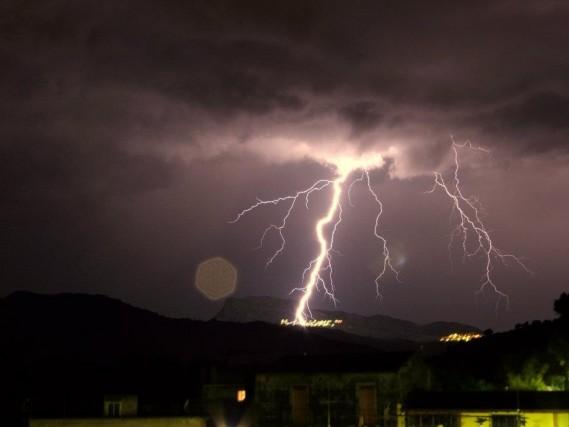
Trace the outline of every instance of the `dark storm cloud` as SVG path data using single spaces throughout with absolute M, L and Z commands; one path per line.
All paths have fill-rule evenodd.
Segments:
M 517 152 L 522 155 L 544 154 L 548 152 L 567 152 L 569 148 L 569 120 L 569 94 L 562 91 L 543 90 L 521 96 L 480 114 L 473 114 L 467 120 L 469 125 L 478 127 L 485 135 L 495 140 L 498 145 L 509 145 Z
M 520 105 L 507 107 L 497 111 L 498 121 L 502 121 L 506 125 L 510 126 L 517 129 L 525 127 L 540 127 L 550 129 L 566 130 L 569 126 L 569 96 L 564 95 L 552 92 L 541 92 L 533 95 L 522 101 Z
M 153 0 L 110 2 L 53 0 L 41 2 L 12 0 L 0 2 L 0 156 L 0 217 L 7 236 L 2 252 L 9 255 L 1 271 L 12 287 L 65 288 L 72 282 L 108 292 L 112 285 L 101 288 L 100 282 L 114 283 L 128 297 L 144 299 L 141 284 L 180 282 L 189 265 L 220 248 L 235 254 L 234 240 L 224 238 L 225 229 L 202 225 L 214 219 L 219 224 L 259 193 L 266 195 L 301 187 L 320 173 L 329 173 L 313 162 L 300 163 L 290 141 L 308 143 L 308 153 L 336 143 L 357 150 L 398 148 L 385 162 L 394 177 L 420 177 L 446 164 L 450 134 L 514 154 L 523 162 L 535 163 L 536 174 L 545 167 L 537 160 L 568 149 L 569 41 L 567 30 L 569 10 L 563 2 L 484 1 L 480 2 L 320 1 L 165 1 Z M 283 267 L 282 280 L 287 290 L 294 279 Z M 184 299 L 165 296 L 164 309 Z M 422 181 L 415 188 L 419 193 L 429 186 Z M 251 282 L 265 280 L 251 272 Z
M 353 125 L 356 132 L 374 127 L 384 113 L 373 108 L 371 98 L 386 102 L 391 112 L 428 109 L 441 112 L 440 122 L 447 126 L 452 120 L 452 112 L 476 116 L 480 109 L 497 108 L 521 90 L 528 94 L 540 87 L 554 82 L 561 91 L 568 88 L 569 67 L 564 8 L 542 7 L 537 17 L 506 2 L 483 2 L 467 5 L 439 2 L 433 4 L 359 1 L 349 5 L 344 2 L 202 2 L 123 2 L 119 5 L 102 5 L 89 1 L 74 3 L 52 1 L 37 7 L 16 2 L 6 8 L 2 35 L 10 58 L 4 72 L 21 90 L 33 92 L 46 86 L 61 90 L 73 84 L 86 91 L 85 100 L 100 87 L 119 85 L 124 92 L 155 91 L 173 100 L 207 109 L 220 120 L 233 113 L 266 114 L 275 110 L 301 110 L 312 96 L 326 98 Z M 533 104 L 533 121 L 551 124 L 550 105 Z M 515 115 L 501 123 L 515 128 Z M 551 96 L 564 96 L 552 89 Z
M 549 148 L 554 148 L 557 144 L 558 148 L 569 149 L 566 143 L 569 135 L 569 95 L 548 91 L 532 94 L 519 101 L 497 109 L 484 118 L 484 122 L 497 129 L 508 130 L 514 130 L 518 132 L 537 131 L 543 134 L 556 134 L 557 137 L 550 138 L 549 145 L 543 143 L 541 144 L 535 141 L 528 141 L 529 148 L 538 151 L 545 151 Z
M 45 138 L 40 140 L 28 139 L 16 139 L 0 147 L 0 154 L 3 159 L 8 159 L 0 172 L 0 179 L 8 191 L 4 196 L 28 195 L 35 192 L 45 194 L 55 194 L 64 189 L 71 196 L 82 192 L 95 194 L 99 197 L 106 197 L 121 194 L 134 194 L 161 188 L 170 184 L 176 166 L 174 162 L 167 162 L 148 155 L 130 155 L 103 141 L 95 141 L 89 144 L 75 144 L 68 140 L 51 141 Z M 34 150 L 27 150 L 26 146 L 34 144 Z
M 372 129 L 379 125 L 384 115 L 379 110 L 378 106 L 371 102 L 359 102 L 357 103 L 348 105 L 339 109 L 340 116 L 347 120 L 350 124 L 355 135 Z

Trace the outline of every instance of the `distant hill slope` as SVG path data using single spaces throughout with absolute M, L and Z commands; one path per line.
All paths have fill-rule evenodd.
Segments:
M 439 321 L 425 325 L 419 325 L 412 322 L 381 315 L 365 316 L 337 311 L 312 310 L 314 317 L 318 319 L 340 319 L 344 322 L 334 328 L 354 335 L 384 340 L 404 340 L 418 342 L 436 341 L 442 336 L 457 332 L 481 332 L 478 328 L 460 323 Z M 295 301 L 268 297 L 259 297 L 237 298 L 232 297 L 227 299 L 221 311 L 215 316 L 216 320 L 222 321 L 243 323 L 259 321 L 275 324 L 280 323 L 281 319 L 289 318 L 294 311 Z
M 175 388 L 175 384 L 187 387 L 199 373 L 200 366 L 215 364 L 238 366 L 267 366 L 284 358 L 350 354 L 380 355 L 390 344 L 349 335 L 341 331 L 314 331 L 297 328 L 287 328 L 260 322 L 238 323 L 167 318 L 104 296 L 76 294 L 42 295 L 26 292 L 17 292 L 0 300 L 0 373 L 5 384 L 11 383 L 16 387 L 33 384 L 38 387 L 81 387 L 88 383 L 90 388 L 103 383 L 108 390 L 109 384 L 121 384 L 136 388 L 145 384 L 161 384 L 169 389 Z M 409 345 L 404 345 L 389 350 L 413 350 Z
M 295 328 L 284 328 L 260 322 L 244 324 L 227 322 L 167 318 L 147 310 L 134 307 L 115 299 L 99 295 L 71 294 L 45 295 L 23 292 L 17 292 L 0 300 L 0 328 L 3 337 L 13 340 L 19 350 L 29 350 L 28 357 L 35 357 L 40 354 L 51 355 L 68 351 L 86 355 L 95 352 L 99 358 L 123 356 L 130 354 L 172 356 L 185 359 L 208 358 L 226 359 L 230 357 L 262 355 L 266 357 L 273 355 L 282 356 L 308 353 L 321 353 L 346 351 L 333 340 Z M 369 351 L 371 347 L 362 345 L 356 346 L 350 345 L 352 351 Z

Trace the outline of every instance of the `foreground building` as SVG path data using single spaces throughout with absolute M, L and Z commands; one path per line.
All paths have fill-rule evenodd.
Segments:
M 165 402 L 147 400 L 143 402 L 143 408 L 139 408 L 139 397 L 135 395 L 105 395 L 102 400 L 92 397 L 82 396 L 60 402 L 66 406 L 64 416 L 30 417 L 28 427 L 207 427 L 207 417 L 183 414 L 189 409 L 190 402 L 177 402 L 175 398 Z
M 382 369 L 377 368 L 378 359 L 352 356 L 339 358 L 304 358 L 289 360 L 284 365 L 256 373 L 254 387 L 242 384 L 211 384 L 204 386 L 201 401 L 180 400 L 171 395 L 161 401 L 133 395 L 106 395 L 101 402 L 83 395 L 64 402 L 65 416 L 32 416 L 27 425 L 31 427 L 311 427 L 569 427 L 569 392 L 415 392 L 403 397 L 401 372 L 396 365 L 381 361 Z
M 554 392 L 508 391 L 506 392 L 461 392 L 457 393 L 439 392 L 421 392 L 413 393 L 406 399 L 400 418 L 400 425 L 407 427 L 569 427 L 569 392 Z
M 369 427 L 375 426 L 390 427 L 397 427 L 397 403 L 401 396 L 398 372 L 404 361 L 400 356 L 390 358 L 373 355 L 354 355 L 348 356 L 308 357 L 291 359 L 266 371 L 257 373 L 255 383 L 255 426 L 260 427 L 310 426 L 315 427 L 338 426 Z

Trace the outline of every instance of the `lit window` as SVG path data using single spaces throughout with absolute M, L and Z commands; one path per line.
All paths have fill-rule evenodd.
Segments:
M 242 389 L 240 389 L 237 391 L 237 395 L 236 397 L 238 402 L 242 402 L 246 400 L 246 390 Z

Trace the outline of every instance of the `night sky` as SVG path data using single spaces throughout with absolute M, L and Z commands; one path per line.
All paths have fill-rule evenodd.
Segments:
M 224 301 L 210 302 L 193 287 L 197 264 L 218 254 L 233 262 L 239 272 L 236 296 L 265 295 L 284 297 L 299 284 L 303 268 L 315 254 L 314 223 L 325 210 L 330 193 L 315 194 L 309 212 L 303 206 L 290 219 L 287 250 L 268 270 L 264 266 L 279 240 L 269 236 L 263 249 L 255 250 L 264 227 L 279 219 L 283 208 L 265 208 L 232 225 L 227 222 L 258 198 L 273 198 L 308 187 L 319 178 L 333 178 L 334 172 L 324 161 L 334 155 L 382 155 L 386 164 L 371 173 L 372 184 L 385 204 L 381 227 L 400 270 L 401 283 L 386 275 L 381 301 L 376 298 L 373 280 L 382 257 L 378 243 L 373 237 L 374 206 L 362 187 L 353 188 L 354 207 L 345 206 L 344 221 L 336 237 L 335 278 L 339 310 L 368 314 L 380 313 L 420 322 L 454 320 L 497 329 L 512 328 L 516 322 L 553 317 L 552 301 L 569 287 L 569 9 L 567 1 L 300 1 L 32 1 L 0 1 L 0 280 L 2 296 L 16 290 L 101 293 L 168 315 L 206 319 L 215 314 Z M 458 143 L 468 140 L 492 152 L 461 151 L 463 192 L 480 200 L 483 218 L 497 246 L 521 257 L 534 274 L 530 275 L 513 264 L 494 268 L 496 283 L 510 298 L 510 309 L 497 308 L 494 293 L 475 294 L 483 280 L 483 262 L 479 257 L 463 262 L 460 247 L 446 250 L 454 220 L 450 203 L 441 192 L 425 194 L 433 185 L 433 171 L 451 172 L 451 134 Z M 334 309 L 321 294 L 313 300 L 313 306 Z

